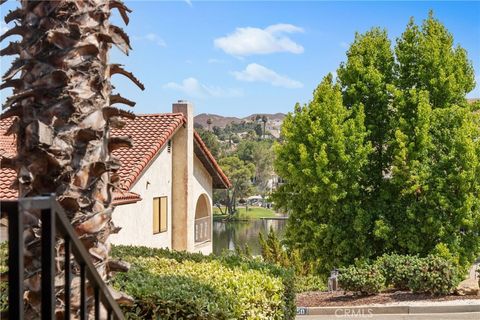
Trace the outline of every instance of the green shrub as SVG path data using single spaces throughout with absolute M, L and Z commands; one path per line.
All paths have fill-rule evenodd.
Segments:
M 294 276 L 293 271 L 247 257 L 230 254 L 219 257 L 142 247 L 115 246 L 112 251 L 112 255 L 123 259 L 132 263 L 132 269 L 127 273 L 118 273 L 113 280 L 113 286 L 133 296 L 136 300 L 135 306 L 125 309 L 129 318 L 137 319 L 147 318 L 178 319 L 295 319 L 295 305 Z
M 411 290 L 414 292 L 422 292 L 437 295 L 442 295 L 449 294 L 458 284 L 461 280 L 462 271 L 456 264 L 445 258 L 437 255 L 432 255 L 422 258 L 417 256 L 405 255 L 391 254 L 381 256 L 374 262 L 361 267 L 350 267 L 342 269 L 339 278 L 341 288 L 358 293 L 366 294 L 370 294 L 379 292 L 383 286 L 394 288 L 400 290 Z
M 377 259 L 375 262 L 380 269 L 382 273 L 385 278 L 385 284 L 387 287 L 391 287 L 395 288 L 399 290 L 409 290 L 409 282 L 416 272 L 414 270 L 418 269 L 421 259 L 416 256 L 407 255 L 389 254 L 385 254 Z
M 368 295 L 379 293 L 385 287 L 385 278 L 376 264 L 366 264 L 362 266 L 352 266 L 340 269 L 338 279 L 340 287 L 345 290 L 354 292 L 355 294 Z
M 259 233 L 259 240 L 261 248 L 261 253 L 263 261 L 285 268 L 292 269 L 295 274 L 295 291 L 296 293 L 311 291 L 326 291 L 326 279 L 314 273 L 314 264 L 310 262 L 306 262 L 302 260 L 299 250 L 287 250 L 282 244 L 274 230 L 271 227 L 266 238 L 264 237 L 262 233 Z M 239 254 L 244 254 L 243 252 L 239 252 Z
M 410 279 L 408 286 L 413 292 L 424 292 L 436 295 L 442 295 L 451 293 L 456 287 L 462 278 L 458 268 L 455 264 L 450 261 L 441 257 L 433 255 L 430 255 L 425 258 L 419 259 L 419 265 L 413 269 L 413 275 Z
M 310 274 L 310 275 L 299 276 L 297 275 L 295 279 L 295 291 L 298 293 L 306 292 L 311 291 L 326 291 L 326 280 L 322 277 L 315 275 Z
M 8 309 L 8 282 L 6 281 L 0 281 L 0 313 L 5 313 Z M 3 242 L 1 243 L 0 244 L 0 273 L 6 273 L 8 270 L 8 261 L 7 263 L 8 255 L 8 242 Z

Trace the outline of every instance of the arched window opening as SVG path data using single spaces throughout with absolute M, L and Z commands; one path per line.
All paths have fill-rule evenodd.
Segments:
M 195 215 L 195 243 L 210 241 L 211 237 L 211 207 L 209 199 L 207 195 L 201 194 L 197 201 Z

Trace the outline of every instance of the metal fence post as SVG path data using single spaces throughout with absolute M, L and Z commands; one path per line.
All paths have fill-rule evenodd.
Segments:
M 53 320 L 55 315 L 55 239 L 56 232 L 55 227 L 55 213 L 50 206 L 50 208 L 41 210 L 42 236 L 42 255 L 41 259 L 42 263 L 41 280 L 42 300 L 41 304 L 42 320 Z
M 24 320 L 23 290 L 24 276 L 24 245 L 23 234 L 24 230 L 23 217 L 23 210 L 18 208 L 19 203 L 9 210 L 8 223 L 8 250 L 9 254 L 8 265 L 9 270 L 8 275 L 9 314 L 9 318 L 13 319 L 14 318 Z

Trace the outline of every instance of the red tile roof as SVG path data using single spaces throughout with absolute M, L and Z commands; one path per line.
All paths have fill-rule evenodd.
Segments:
M 123 192 L 118 191 L 114 191 L 113 195 L 114 199 L 114 205 L 118 205 L 134 203 L 142 200 L 141 196 L 139 194 L 132 192 L 125 191 Z
M 114 151 L 112 155 L 121 160 L 121 166 L 118 172 L 120 176 L 121 187 L 124 191 L 114 191 L 114 201 L 116 205 L 141 201 L 140 195 L 129 191 L 133 185 L 147 168 L 168 141 L 182 125 L 187 122 L 183 114 L 168 113 L 166 114 L 159 114 L 139 115 L 133 120 L 128 121 L 126 125 L 121 129 L 112 130 L 112 136 L 130 136 L 133 141 L 133 147 L 129 149 L 123 148 Z M 195 152 L 213 178 L 213 187 L 218 188 L 227 188 L 231 186 L 230 182 L 219 166 L 199 135 L 196 131 L 194 135 L 195 147 Z M 16 200 L 19 192 L 11 187 L 16 177 L 15 171 L 10 169 L 0 169 L 0 201 Z M 6 131 L 12 123 L 11 119 L 0 120 L 0 155 L 10 157 L 14 156 L 16 152 L 15 140 L 14 136 L 5 136 Z
M 162 148 L 174 134 L 186 121 L 185 117 L 181 114 L 168 113 L 170 114 L 157 114 L 139 115 L 133 120 L 128 121 L 126 125 L 120 130 L 112 130 L 112 135 L 124 136 L 126 135 L 131 137 L 133 141 L 133 147 L 129 149 L 123 148 L 114 151 L 113 155 L 121 160 L 121 167 L 118 172 L 120 176 L 121 188 L 125 190 L 129 190 L 144 171 L 155 158 L 155 157 Z
M 16 177 L 16 172 L 12 169 L 0 168 L 0 200 L 9 200 L 11 201 L 17 199 L 18 195 L 18 191 L 12 187 Z M 15 137 L 11 135 L 6 137 L 5 133 L 13 123 L 13 118 L 8 119 L 2 120 L 0 122 L 0 157 L 6 157 L 10 158 L 15 156 L 16 150 Z

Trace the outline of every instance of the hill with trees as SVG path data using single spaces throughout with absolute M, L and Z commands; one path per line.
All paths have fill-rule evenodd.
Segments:
M 252 115 L 243 119 L 203 114 L 195 117 L 195 128 L 211 151 L 224 171 L 233 183 L 232 189 L 225 191 L 215 191 L 214 196 L 214 201 L 222 213 L 236 214 L 238 202 L 244 202 L 246 198 L 252 195 L 259 195 L 266 199 L 276 186 L 275 179 L 276 175 L 273 168 L 274 156 L 273 145 L 278 139 L 279 131 L 285 115 L 280 113 L 274 115 L 262 114 Z M 219 208 L 225 206 L 225 210 Z

